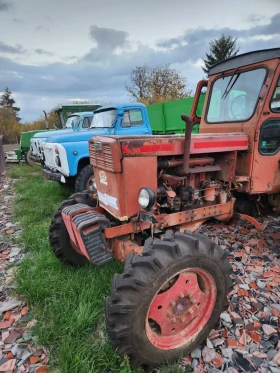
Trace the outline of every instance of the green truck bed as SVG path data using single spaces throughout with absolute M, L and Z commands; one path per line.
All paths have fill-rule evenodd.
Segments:
M 181 114 L 190 114 L 193 102 L 194 97 L 190 97 L 182 99 L 168 102 L 149 105 L 147 107 L 149 118 L 153 133 L 158 134 L 185 133 L 185 123 L 181 119 Z M 202 111 L 204 100 L 204 96 L 199 103 L 198 107 L 198 111 Z M 193 128 L 193 133 L 199 133 L 199 126 L 197 123 Z

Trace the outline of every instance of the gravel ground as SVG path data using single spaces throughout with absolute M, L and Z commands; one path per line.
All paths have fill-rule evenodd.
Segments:
M 19 298 L 12 296 L 13 284 L 14 276 L 25 254 L 21 252 L 20 248 L 13 244 L 14 240 L 20 233 L 21 229 L 18 223 L 14 223 L 12 219 L 12 207 L 14 196 L 13 183 L 18 180 L 12 180 L 7 177 L 0 178 L 0 280 L 0 330 L 1 334 L 0 345 L 0 372 L 10 373 L 14 372 L 19 373 L 42 373 L 48 371 L 48 349 L 38 345 L 36 337 L 32 335 L 32 328 L 36 323 L 36 321 L 29 312 L 28 308 L 24 302 Z
M 211 332 L 207 340 L 193 352 L 181 360 L 180 365 L 183 368 L 191 365 L 195 373 L 210 372 L 224 372 L 228 373 L 247 372 L 280 373 L 280 226 L 278 217 L 269 216 L 258 220 L 267 227 L 260 233 L 249 223 L 241 220 L 235 220 L 228 225 L 211 222 L 201 227 L 199 231 L 217 243 L 227 252 L 233 267 L 234 288 L 229 295 L 230 304 L 228 310 L 221 315 L 219 327 Z M 48 350 L 38 344 L 30 329 L 37 322 L 31 316 L 27 307 L 21 299 L 11 296 L 14 275 L 24 255 L 17 246 L 13 244 L 12 238 L 18 236 L 21 230 L 20 226 L 12 221 L 12 205 L 14 197 L 13 186 L 14 180 L 4 177 L 0 183 L 0 326 L 1 333 L 0 348 L 0 372 L 33 372 L 40 373 L 48 371 Z

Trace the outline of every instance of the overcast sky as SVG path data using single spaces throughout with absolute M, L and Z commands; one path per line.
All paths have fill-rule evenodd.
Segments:
M 209 46 L 209 41 L 218 37 L 223 33 L 237 38 L 241 53 L 264 48 L 280 47 L 280 0 L 107 0 L 0 0 L 0 93 L 7 85 L 13 93 L 17 103 L 21 110 L 20 115 L 23 122 L 36 119 L 42 114 L 42 110 L 49 110 L 57 104 L 69 103 L 74 99 L 87 99 L 91 103 L 109 103 L 129 101 L 124 88 L 125 82 L 129 83 L 129 75 L 134 66 L 143 64 L 154 65 L 169 63 L 186 77 L 190 88 L 194 89 L 198 80 L 204 76 L 201 65 Z

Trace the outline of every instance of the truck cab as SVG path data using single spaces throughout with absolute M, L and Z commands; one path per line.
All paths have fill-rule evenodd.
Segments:
M 81 133 L 74 133 L 64 132 L 59 134 L 55 133 L 44 142 L 43 147 L 44 156 L 43 158 L 44 166 L 43 171 L 45 176 L 49 179 L 63 183 L 75 181 L 75 191 L 81 191 L 93 188 L 94 178 L 92 167 L 89 160 L 89 154 L 88 141 L 92 136 L 103 135 L 151 135 L 152 133 L 146 106 L 140 103 L 131 103 L 127 104 L 106 106 L 96 110 L 91 124 L 89 128 Z
M 42 146 L 48 137 L 52 135 L 57 135 L 82 131 L 89 129 L 92 121 L 93 116 L 93 112 L 89 111 L 87 112 L 77 112 L 70 115 L 67 119 L 62 129 L 54 131 L 49 131 L 37 132 L 31 139 L 30 144 L 31 154 L 30 156 L 31 160 L 37 163 L 41 163 L 42 159 Z

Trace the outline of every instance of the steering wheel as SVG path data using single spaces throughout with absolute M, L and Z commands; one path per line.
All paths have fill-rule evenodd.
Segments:
M 237 119 L 239 120 L 243 119 L 247 119 L 248 116 L 246 114 L 245 109 L 246 111 L 246 106 L 251 110 L 251 104 L 256 102 L 256 98 L 251 95 L 245 94 L 243 94 L 238 96 L 233 99 L 230 105 L 230 112 L 233 117 L 233 119 Z

